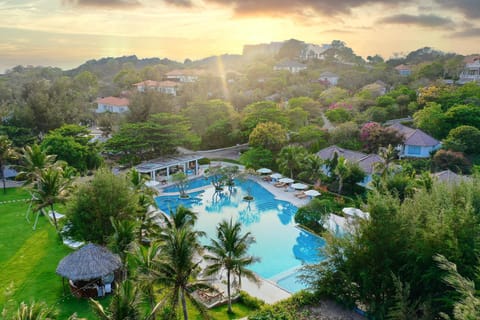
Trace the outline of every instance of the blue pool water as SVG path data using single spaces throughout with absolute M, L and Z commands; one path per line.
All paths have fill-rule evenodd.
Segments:
M 188 187 L 187 189 L 190 190 L 206 186 L 211 184 L 210 180 L 202 177 L 201 178 L 197 178 L 189 180 Z M 179 192 L 178 188 L 176 185 L 173 185 L 163 188 L 163 192 L 169 193 L 172 192 Z
M 201 239 L 203 244 L 210 244 L 210 238 L 216 238 L 216 226 L 221 220 L 233 218 L 242 222 L 244 231 L 250 231 L 257 241 L 251 245 L 250 253 L 255 256 L 260 257 L 261 261 L 252 265 L 250 269 L 264 278 L 277 283 L 281 287 L 290 292 L 297 292 L 305 287 L 297 281 L 298 269 L 303 265 L 317 262 L 321 259 L 318 249 L 324 246 L 324 240 L 295 226 L 293 219 L 298 208 L 288 202 L 275 199 L 272 194 L 254 181 L 250 181 L 239 185 L 230 191 L 226 188 L 221 192 L 215 192 L 213 186 L 200 192 L 190 193 L 191 199 L 180 199 L 176 196 L 162 196 L 155 198 L 160 209 L 167 213 L 171 210 L 175 210 L 178 205 L 182 204 L 198 213 L 197 229 L 206 232 L 207 236 Z M 254 200 L 250 202 L 244 201 L 243 197 L 247 194 L 247 188 L 251 189 Z

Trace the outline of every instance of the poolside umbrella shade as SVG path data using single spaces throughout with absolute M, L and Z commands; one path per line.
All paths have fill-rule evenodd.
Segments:
M 291 185 L 291 187 L 297 190 L 304 190 L 308 188 L 308 185 L 306 185 L 302 183 L 295 183 Z
M 145 184 L 147 187 L 154 187 L 160 183 L 157 181 L 149 180 L 151 181 L 146 181 Z
M 84 280 L 98 279 L 106 276 L 121 268 L 122 264 L 119 256 L 110 252 L 107 248 L 93 244 L 87 244 L 87 245 L 72 253 L 62 259 L 57 267 L 56 272 L 58 274 L 73 281 Z
M 342 211 L 345 214 L 349 216 L 362 218 L 364 219 L 368 219 L 369 215 L 369 214 L 357 208 L 347 207 L 348 208 L 343 208 Z
M 315 190 L 308 190 L 304 192 L 307 196 L 315 197 L 321 195 L 321 193 Z
M 264 174 L 268 174 L 272 173 L 272 170 L 267 168 L 261 168 L 255 171 L 259 172 L 257 173 Z
M 279 173 L 274 173 L 270 175 L 271 178 L 276 179 L 281 179 L 283 176 Z
M 294 181 L 293 179 L 289 178 L 283 178 L 279 179 L 279 182 L 287 184 L 293 183 Z

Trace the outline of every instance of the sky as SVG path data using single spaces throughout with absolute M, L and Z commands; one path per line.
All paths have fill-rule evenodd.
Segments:
M 227 53 L 242 54 L 243 45 L 287 40 L 293 38 L 315 44 L 329 43 L 333 40 L 342 40 L 358 54 L 364 57 L 379 54 L 386 59 L 427 46 L 443 51 L 463 54 L 480 53 L 480 0 L 0 0 L 0 73 L 16 65 L 49 65 L 67 69 L 76 67 L 87 60 L 110 56 L 136 55 L 140 58 L 152 57 L 167 58 L 180 61 Z

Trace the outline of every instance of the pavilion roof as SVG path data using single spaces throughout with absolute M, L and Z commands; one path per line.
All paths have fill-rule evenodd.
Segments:
M 121 268 L 122 264 L 119 255 L 114 254 L 104 247 L 91 243 L 84 246 L 78 250 L 70 254 L 62 259 L 56 269 L 56 273 L 64 277 L 74 281 L 81 280 L 86 280 L 97 279 L 108 275 Z
M 167 156 L 151 160 L 140 164 L 136 166 L 136 170 L 141 173 L 149 173 L 158 170 L 177 165 L 182 165 L 187 162 L 198 160 L 204 158 L 204 156 L 199 154 L 191 153 L 193 154 L 186 154 L 175 156 Z

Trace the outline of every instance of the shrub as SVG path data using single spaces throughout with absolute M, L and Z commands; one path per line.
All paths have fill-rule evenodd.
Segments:
M 199 159 L 198 162 L 199 165 L 207 165 L 211 163 L 211 160 L 208 158 L 201 158 L 203 159 Z
M 247 293 L 244 291 L 240 291 L 239 302 L 243 303 L 246 307 L 253 309 L 260 309 L 265 303 L 264 301 L 255 297 L 251 296 Z

